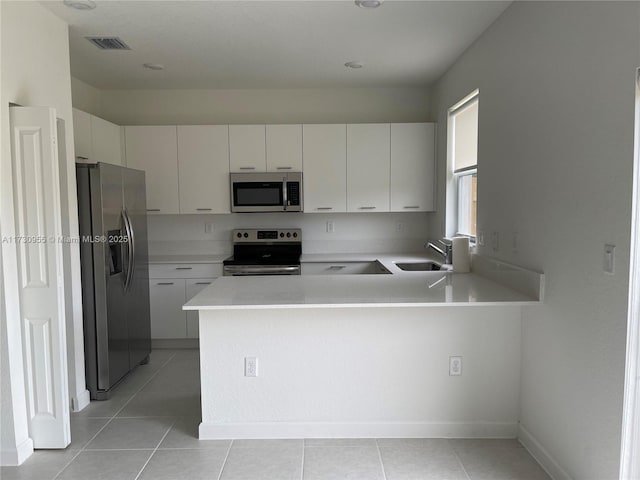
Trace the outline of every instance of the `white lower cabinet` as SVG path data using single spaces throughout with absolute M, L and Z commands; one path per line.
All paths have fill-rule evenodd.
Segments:
M 186 338 L 187 334 L 186 323 L 186 312 L 182 311 L 182 306 L 185 302 L 185 279 L 152 279 L 150 283 L 151 336 L 155 339 L 171 339 Z
M 187 312 L 182 310 L 182 306 L 194 296 L 209 285 L 218 277 L 222 275 L 222 264 L 151 264 L 150 269 L 150 289 L 151 333 L 152 339 L 189 339 L 198 338 L 198 313 L 194 311 Z

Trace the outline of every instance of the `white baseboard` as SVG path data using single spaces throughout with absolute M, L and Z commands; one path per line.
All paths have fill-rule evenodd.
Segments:
M 199 427 L 199 438 L 203 440 L 224 439 L 273 439 L 296 438 L 517 438 L 518 424 L 509 422 L 390 422 L 368 423 L 331 423 L 297 422 L 291 423 L 283 422 L 261 423 L 212 423 L 202 422 Z
M 525 448 L 538 462 L 553 480 L 573 480 L 570 476 L 553 457 L 533 436 L 526 428 L 519 424 L 518 439 Z
M 25 460 L 31 456 L 34 450 L 33 446 L 33 442 L 31 438 L 28 438 L 14 449 L 8 450 L 0 450 L 0 466 L 17 466 L 22 464 Z
M 72 397 L 71 402 L 71 407 L 73 412 L 78 412 L 82 410 L 88 406 L 90 402 L 90 392 L 86 389 L 76 397 Z

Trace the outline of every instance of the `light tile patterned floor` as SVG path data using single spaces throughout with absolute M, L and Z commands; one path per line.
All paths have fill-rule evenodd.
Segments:
M 232 440 L 198 441 L 197 436 L 200 409 L 198 352 L 193 350 L 158 350 L 153 352 L 149 364 L 138 368 L 118 388 L 110 400 L 93 403 L 84 410 L 71 416 L 72 444 L 64 451 L 37 451 L 21 467 L 3 467 L 0 472 L 1 480 L 322 480 L 549 480 L 548 476 L 516 440 L 376 439 Z

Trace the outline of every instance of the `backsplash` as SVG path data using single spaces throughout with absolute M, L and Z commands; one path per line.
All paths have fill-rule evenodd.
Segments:
M 199 215 L 148 215 L 149 239 L 149 253 L 153 255 L 194 254 L 220 254 L 232 252 L 231 231 L 235 228 L 301 228 L 303 233 L 303 254 L 334 253 L 372 253 L 395 252 L 403 253 L 421 251 L 425 242 L 429 237 L 427 227 L 429 213 L 388 213 L 360 214 L 356 213 L 328 214 L 263 213 L 257 214 Z M 333 222 L 333 233 L 327 233 L 327 222 Z M 208 223 L 212 225 L 211 234 L 204 231 Z

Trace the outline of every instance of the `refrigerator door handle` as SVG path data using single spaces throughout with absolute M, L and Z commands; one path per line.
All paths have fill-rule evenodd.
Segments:
M 124 208 L 121 213 L 122 218 L 124 226 L 126 233 L 127 243 L 126 241 L 127 257 L 127 267 L 125 275 L 124 288 L 124 292 L 128 291 L 130 284 L 132 272 L 132 262 L 133 258 L 132 243 L 132 233 L 128 215 Z
M 135 233 L 131 219 L 127 210 L 124 210 L 129 228 L 129 277 L 127 287 L 128 290 L 133 282 L 135 272 L 136 250 L 136 242 Z

